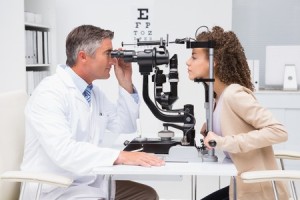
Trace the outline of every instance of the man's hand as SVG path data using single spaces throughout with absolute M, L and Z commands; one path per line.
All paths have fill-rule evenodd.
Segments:
M 121 58 L 113 58 L 114 60 L 114 68 L 115 74 L 120 86 L 121 86 L 127 91 L 130 93 L 133 93 L 132 75 L 132 67 L 131 63 L 127 63 Z
M 165 164 L 165 162 L 161 159 L 155 155 L 153 154 L 142 152 L 133 152 L 121 151 L 117 160 L 113 163 L 117 165 L 119 164 L 130 165 L 137 165 L 146 167 L 157 166 L 161 166 Z

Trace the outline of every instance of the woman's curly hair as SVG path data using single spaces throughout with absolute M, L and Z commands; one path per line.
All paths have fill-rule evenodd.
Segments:
M 251 81 L 251 77 L 250 72 L 244 50 L 235 33 L 231 31 L 225 32 L 224 29 L 218 26 L 214 26 L 211 31 L 206 32 L 202 32 L 198 34 L 196 40 L 201 41 L 213 40 L 216 44 L 214 48 L 214 61 L 215 67 L 214 74 L 219 78 L 222 83 L 228 84 L 237 83 L 253 91 L 254 87 Z M 207 48 L 207 58 L 209 53 Z

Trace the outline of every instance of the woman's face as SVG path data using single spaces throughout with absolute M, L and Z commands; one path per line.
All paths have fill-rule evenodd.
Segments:
M 205 49 L 197 48 L 196 48 L 192 50 L 192 54 L 190 58 L 186 61 L 186 63 L 188 67 L 189 79 L 192 80 L 196 79 L 197 78 L 209 78 L 209 61 L 206 54 Z

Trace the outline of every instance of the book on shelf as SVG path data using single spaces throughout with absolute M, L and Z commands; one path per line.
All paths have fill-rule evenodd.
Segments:
M 50 63 L 49 54 L 49 40 L 48 38 L 49 32 L 45 32 L 47 31 L 43 32 L 43 41 L 44 57 L 44 62 L 45 64 L 49 64 Z
M 247 60 L 248 65 L 251 73 L 251 80 L 254 86 L 255 91 L 258 91 L 259 89 L 259 60 Z
M 25 51 L 26 64 L 33 64 L 33 60 L 34 54 L 33 56 L 34 49 L 33 32 L 29 30 L 27 30 L 25 31 L 26 45 L 26 53 Z
M 26 51 L 25 56 L 27 65 L 34 64 L 49 64 L 49 42 L 48 31 L 34 30 L 27 30 L 25 31 L 26 45 Z
M 26 72 L 27 74 L 27 91 L 28 95 L 30 95 L 32 94 L 34 90 L 42 80 L 46 77 L 50 75 L 50 72 L 48 70 L 36 71 L 31 70 Z
M 44 57 L 43 52 L 43 32 L 41 31 L 36 31 L 37 37 L 36 36 L 37 46 L 36 44 L 37 48 L 37 64 L 46 64 L 44 63 L 43 62 L 43 55 Z

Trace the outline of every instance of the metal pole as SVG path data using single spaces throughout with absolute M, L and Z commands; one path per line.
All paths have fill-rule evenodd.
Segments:
M 212 131 L 213 124 L 212 119 L 213 119 L 214 101 L 214 81 L 212 81 L 214 78 L 214 59 L 213 61 L 214 55 L 214 50 L 213 48 L 209 48 L 209 77 L 211 81 L 209 83 L 209 103 L 208 107 L 209 107 L 207 114 L 208 114 L 207 123 L 207 131 Z M 208 150 L 208 154 L 205 158 L 204 156 L 204 161 L 218 162 L 218 158 L 219 157 L 215 156 L 215 150 L 214 148 L 210 150 Z
M 293 197 L 294 200 L 298 200 L 297 193 L 296 195 L 296 190 L 294 182 L 292 180 L 288 182 L 290 182 L 290 185 Z
M 197 175 L 191 175 L 191 198 L 192 200 L 196 200 L 197 198 Z
M 233 187 L 234 191 L 234 200 L 237 200 L 237 187 L 236 178 L 237 177 L 233 176 L 233 185 L 234 189 Z
M 274 179 L 272 182 L 271 180 L 274 193 L 275 199 L 275 200 L 279 200 L 278 197 L 277 189 Z
M 23 200 L 24 193 L 26 186 L 26 182 L 21 182 L 21 190 L 20 188 L 21 192 L 20 190 L 19 200 Z
M 38 183 L 37 193 L 36 194 L 36 198 L 34 199 L 38 200 L 40 196 L 42 187 L 42 184 L 40 183 Z
M 111 200 L 112 198 L 112 175 L 110 175 L 112 174 L 108 175 L 108 200 Z
M 209 83 L 209 104 L 208 127 L 208 131 L 211 131 L 212 129 L 212 122 L 213 106 L 213 91 L 214 83 L 215 82 L 211 81 Z M 214 50 L 213 48 L 209 48 L 209 78 L 212 79 L 214 78 L 213 56 Z

